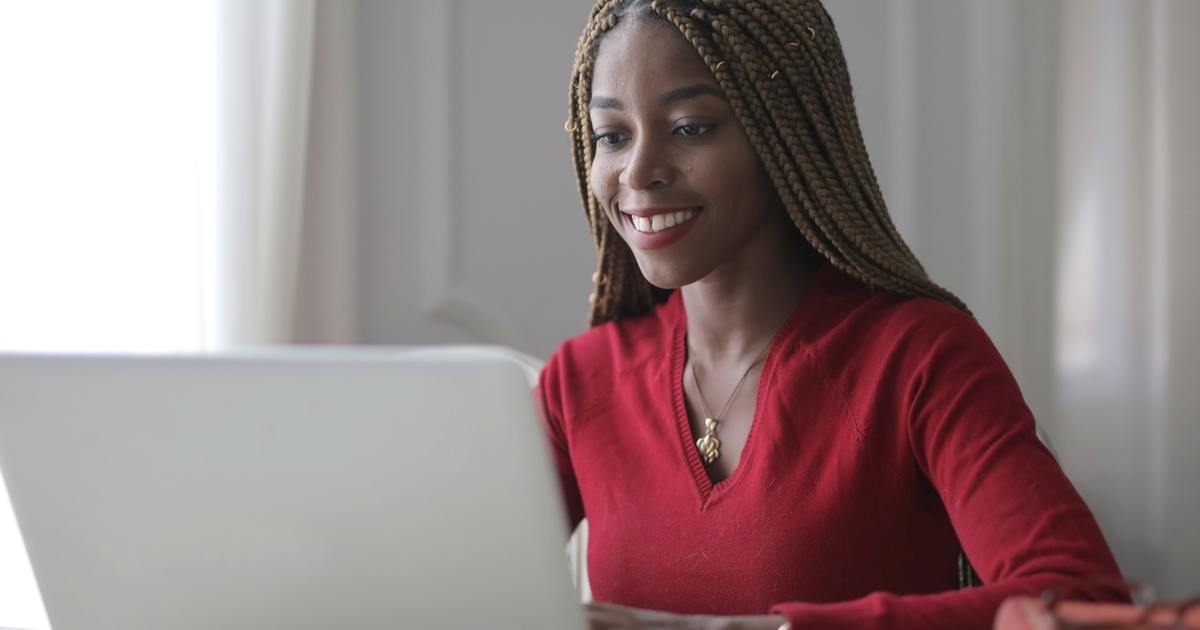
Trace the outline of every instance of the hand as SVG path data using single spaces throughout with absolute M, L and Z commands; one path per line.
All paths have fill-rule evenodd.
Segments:
M 665 630 L 777 630 L 786 620 L 780 615 L 737 616 L 733 617 L 702 615 L 684 615 L 599 602 L 583 604 L 585 616 L 591 630 L 638 630 L 642 629 Z
M 1052 616 L 1040 599 L 1032 597 L 1011 597 L 1003 602 L 997 612 L 993 627 L 997 630 L 1053 630 L 1055 625 Z

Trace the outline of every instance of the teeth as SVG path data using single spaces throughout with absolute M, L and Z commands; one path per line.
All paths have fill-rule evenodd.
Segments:
M 691 219 L 696 215 L 697 211 L 693 210 L 682 210 L 672 213 L 668 213 L 656 215 L 650 218 L 631 216 L 631 220 L 636 230 L 645 233 L 655 233 L 675 226 L 683 223 Z

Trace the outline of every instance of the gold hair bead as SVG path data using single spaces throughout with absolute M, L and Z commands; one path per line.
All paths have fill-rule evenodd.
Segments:
M 600 279 L 600 273 L 598 272 L 594 272 L 591 277 L 593 283 L 598 283 Z
M 798 48 L 801 46 L 798 42 L 788 42 L 787 45 L 791 47 Z
M 564 122 L 564 130 L 569 133 L 573 133 L 575 131 L 575 127 L 573 121 L 569 120 Z
M 779 75 L 781 73 L 777 70 L 773 72 L 770 78 L 772 79 L 776 79 Z
M 718 71 L 725 65 L 725 61 L 721 61 L 715 66 L 714 71 Z
M 815 41 L 816 33 L 815 29 L 812 27 L 807 27 L 807 29 L 810 35 L 810 40 L 811 40 Z

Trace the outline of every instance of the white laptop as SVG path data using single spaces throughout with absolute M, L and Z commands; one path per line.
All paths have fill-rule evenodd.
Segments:
M 502 350 L 296 349 L 222 356 L 100 356 L 0 355 L 0 465 L 53 630 L 122 630 L 496 628 L 583 628 L 583 619 L 565 559 L 566 519 L 531 395 L 528 370 Z

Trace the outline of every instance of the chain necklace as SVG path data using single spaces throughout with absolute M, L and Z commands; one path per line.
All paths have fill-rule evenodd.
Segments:
M 696 440 L 696 446 L 705 465 L 710 465 L 720 457 L 720 441 L 717 436 L 717 423 L 725 414 L 753 367 L 761 361 L 769 349 L 774 338 L 789 318 L 785 318 L 784 322 L 779 325 L 757 356 L 746 369 L 721 409 L 717 416 L 712 416 L 702 393 L 696 373 L 698 363 L 694 360 L 695 354 L 688 340 L 687 345 L 689 353 L 693 358 L 692 363 L 692 380 L 705 415 L 705 434 Z

